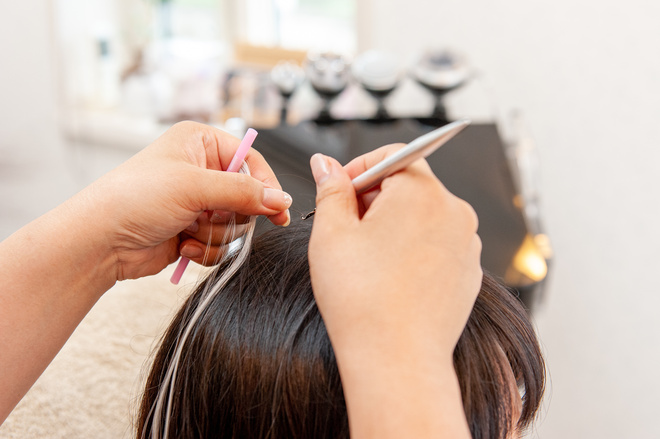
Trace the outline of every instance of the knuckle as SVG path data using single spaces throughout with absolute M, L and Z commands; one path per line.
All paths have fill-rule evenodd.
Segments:
M 469 225 L 472 230 L 476 231 L 479 226 L 479 219 L 477 214 L 471 204 L 464 200 L 457 198 L 463 221 L 468 225 Z
M 246 164 L 253 167 L 250 171 L 254 176 L 262 181 L 266 186 L 280 189 L 282 188 L 280 183 L 266 159 L 260 152 L 253 148 L 251 148 L 246 157 Z
M 343 196 L 344 192 L 338 187 L 333 185 L 327 185 L 320 190 L 317 194 L 316 200 L 318 205 L 328 200 L 336 199 Z
M 170 129 L 174 134 L 183 138 L 190 142 L 201 142 L 205 149 L 215 144 L 213 137 L 210 133 L 210 127 L 201 123 L 192 121 L 180 121 L 173 125 Z
M 271 175 L 263 179 L 263 182 L 266 186 L 279 189 L 283 189 L 282 188 L 279 182 L 279 181 L 275 175 Z
M 483 248 L 483 244 L 481 238 L 477 235 L 475 233 L 474 237 L 473 246 L 475 251 L 479 256 L 481 253 Z
M 171 129 L 178 131 L 187 132 L 197 129 L 203 125 L 197 122 L 189 121 L 180 121 L 173 125 Z
M 254 148 L 250 148 L 250 149 L 247 156 L 245 156 L 252 159 L 256 159 L 260 160 L 265 161 L 265 159 L 261 153 L 255 149 Z
M 479 225 L 479 219 L 478 215 L 474 209 L 469 203 L 468 205 L 468 214 L 471 219 L 471 222 L 476 233 L 477 229 L 478 231 Z
M 382 147 L 381 148 L 385 153 L 385 157 L 388 157 L 392 155 L 407 145 L 404 143 L 391 143 L 393 144 L 389 144 Z
M 260 205 L 263 198 L 263 189 L 260 183 L 259 183 L 253 178 L 244 174 L 236 174 L 237 179 L 236 190 L 236 195 L 241 205 L 252 207 Z

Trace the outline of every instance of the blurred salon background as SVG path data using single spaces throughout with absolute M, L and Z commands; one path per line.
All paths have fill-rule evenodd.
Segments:
M 519 214 L 526 239 L 518 243 L 503 276 L 526 296 L 546 354 L 549 377 L 543 412 L 529 438 L 659 438 L 660 386 L 660 288 L 657 283 L 660 200 L 660 3 L 653 0 L 557 0 L 550 2 L 523 0 L 201 0 L 26 0 L 0 3 L 0 240 L 61 202 L 144 147 L 179 120 L 194 120 L 214 125 L 239 135 L 250 125 L 289 138 L 299 133 L 304 142 L 309 120 L 326 141 L 327 154 L 349 132 L 364 140 L 376 125 L 381 133 L 403 120 L 426 127 L 465 117 L 496 135 L 503 162 L 491 162 L 513 191 L 507 201 Z M 481 158 L 471 155 L 444 166 L 467 167 Z M 472 178 L 467 170 L 460 182 Z M 436 160 L 450 160 L 450 152 Z

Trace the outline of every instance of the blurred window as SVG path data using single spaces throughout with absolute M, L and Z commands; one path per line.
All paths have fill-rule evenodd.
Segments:
M 159 34 L 160 38 L 180 38 L 202 40 L 220 40 L 224 38 L 223 32 L 225 19 L 222 15 L 226 0 L 157 0 L 159 7 L 158 22 Z
M 79 127 L 97 125 L 85 122 L 89 111 L 124 115 L 132 120 L 153 120 L 166 123 L 187 118 L 209 122 L 222 121 L 229 94 L 227 80 L 238 61 L 251 66 L 250 62 L 238 52 L 253 48 L 258 61 L 274 61 L 267 58 L 288 59 L 290 53 L 304 56 L 305 51 L 313 49 L 353 54 L 356 47 L 355 14 L 356 0 L 55 0 L 53 10 L 56 30 L 62 118 L 67 131 L 80 131 Z
M 316 0 L 245 0 L 243 4 L 245 17 L 245 30 L 239 32 L 247 43 L 264 46 L 278 46 L 288 49 L 322 49 L 352 53 L 356 50 L 355 16 L 356 0 L 334 0 L 330 1 Z

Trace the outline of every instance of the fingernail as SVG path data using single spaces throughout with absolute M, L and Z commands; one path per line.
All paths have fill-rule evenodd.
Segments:
M 264 189 L 263 205 L 268 208 L 271 209 L 282 211 L 289 208 L 293 201 L 291 196 L 287 193 L 277 189 L 269 188 Z
M 225 223 L 229 221 L 234 213 L 233 212 L 225 211 L 213 211 L 213 213 L 210 218 L 208 222 L 215 223 Z
M 287 219 L 285 223 L 284 222 L 283 227 L 285 227 L 289 226 L 291 222 L 291 218 L 290 211 L 287 209 L 286 211 Z
M 187 231 L 191 233 L 197 233 L 199 230 L 199 223 L 196 221 L 189 226 L 184 230 Z
M 293 202 L 292 196 L 285 192 L 284 193 L 284 200 L 287 207 L 287 208 L 291 206 Z
M 326 157 L 319 153 L 318 153 L 311 156 L 310 164 L 313 176 L 317 185 L 322 185 L 330 176 L 330 170 L 328 162 Z
M 193 245 L 187 245 L 183 247 L 182 247 L 180 251 L 181 255 L 190 259 L 202 257 L 205 251 L 201 248 Z

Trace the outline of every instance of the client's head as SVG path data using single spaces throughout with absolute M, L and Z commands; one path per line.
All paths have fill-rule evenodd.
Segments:
M 166 392 L 170 402 L 169 425 L 165 427 L 161 417 L 154 421 L 154 407 L 182 332 L 206 294 L 208 284 L 216 282 L 232 261 L 222 263 L 187 300 L 164 335 L 148 377 L 138 419 L 137 437 L 150 437 L 156 421 L 162 433 L 166 427 L 170 437 L 203 438 L 349 438 L 348 421 L 341 382 L 332 347 L 312 293 L 307 255 L 311 224 L 297 223 L 285 229 L 273 229 L 255 238 L 246 260 L 208 304 L 193 326 L 181 350 L 174 387 Z M 510 292 L 486 275 L 467 325 L 454 351 L 454 363 L 460 384 L 465 412 L 474 438 L 504 438 L 529 426 L 535 417 L 544 389 L 544 364 L 536 337 L 524 309 Z

